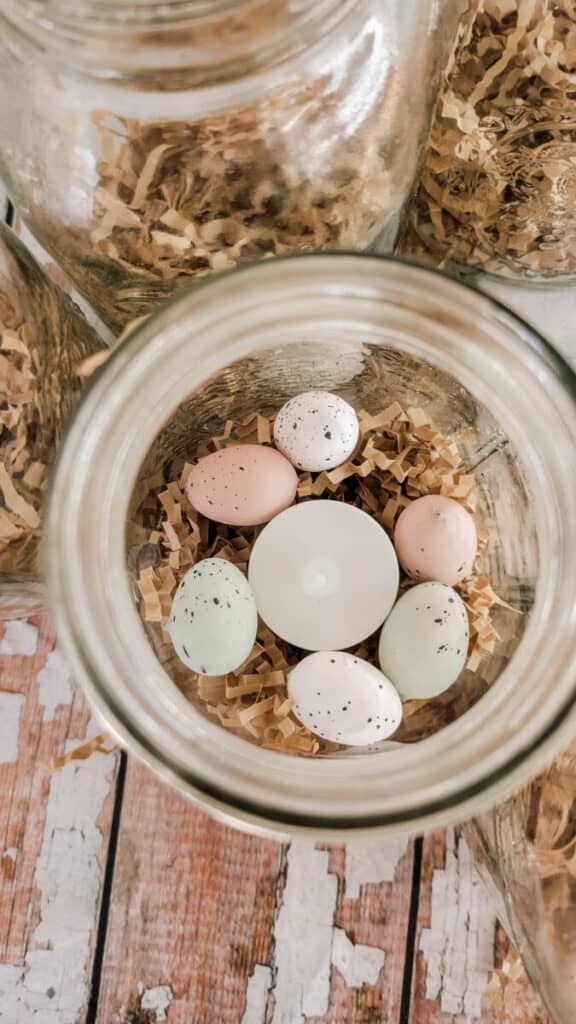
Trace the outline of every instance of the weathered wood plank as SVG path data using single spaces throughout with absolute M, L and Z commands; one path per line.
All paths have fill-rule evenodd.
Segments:
M 72 762 L 56 773 L 52 769 L 53 758 L 77 746 L 98 729 L 82 696 L 75 691 L 45 618 L 0 625 L 0 706 L 5 713 L 0 719 L 0 1019 L 8 1024 L 77 1024 L 87 1003 L 105 854 L 114 794 L 116 757 L 97 754 L 84 762 Z
M 499 968 L 510 949 L 509 940 L 497 922 L 495 912 L 487 898 L 483 885 L 474 868 L 471 855 L 463 839 L 450 831 L 433 833 L 425 838 L 419 900 L 411 1007 L 410 1024 L 471 1024 L 475 1021 L 485 1024 L 549 1024 L 541 1002 L 523 972 L 514 988 L 514 1000 L 493 997 L 486 990 L 495 969 Z
M 147 1009 L 175 1024 L 288 1024 L 304 1021 L 326 1024 L 362 1024 L 379 1016 L 393 1024 L 398 1020 L 406 938 L 412 857 L 408 843 L 391 843 L 357 847 L 324 849 L 307 840 L 297 840 L 287 848 L 222 826 L 160 784 L 145 768 L 131 762 L 128 768 L 97 1019 L 100 1024 L 113 1020 L 128 1024 Z
M 381 1022 L 399 1022 L 405 964 L 413 868 L 413 843 L 405 840 L 383 840 L 370 842 L 351 843 L 344 847 L 334 847 L 331 852 L 330 869 L 338 875 L 339 891 L 332 940 L 332 973 L 329 1011 L 321 1018 L 323 1024 L 375 1024 Z
M 244 1010 L 247 980 L 257 964 L 266 964 L 270 961 L 274 911 L 282 881 L 283 847 L 220 825 L 161 783 L 136 762 L 129 762 L 124 796 L 121 833 L 119 837 L 97 1020 L 103 1024 L 113 1021 L 131 1023 L 137 1010 L 156 1010 L 156 1020 L 163 1021 L 169 1005 L 169 1024 L 240 1021 Z M 257 982 L 252 987 L 253 999 L 257 999 Z

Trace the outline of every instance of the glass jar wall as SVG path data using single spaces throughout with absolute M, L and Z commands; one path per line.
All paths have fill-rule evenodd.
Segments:
M 409 213 L 405 251 L 414 251 L 420 246 L 441 260 L 519 281 L 559 284 L 574 282 L 576 274 L 576 10 L 572 0 L 518 0 L 512 4 L 494 0 L 478 0 L 474 15 L 462 21 L 456 46 L 445 72 L 419 187 Z
M 39 545 L 41 510 L 48 468 L 65 419 L 80 392 L 81 379 L 75 371 L 84 358 L 103 346 L 72 302 L 53 285 L 9 228 L 0 224 L 0 619 L 24 615 L 45 599 L 40 580 Z
M 507 907 L 508 927 L 534 984 L 556 1024 L 572 1024 L 576 1010 L 576 877 L 575 863 L 576 845 L 576 743 L 573 742 L 546 771 L 518 794 L 467 826 L 466 834 L 481 872 L 486 875 Z
M 57 463 L 46 534 L 52 608 L 73 670 L 116 733 L 167 780 L 221 814 L 284 833 L 306 829 L 327 834 L 379 829 L 393 833 L 463 818 L 496 803 L 537 772 L 566 743 L 576 723 L 575 682 L 572 643 L 576 587 L 573 488 L 566 472 L 576 449 L 576 408 L 573 375 L 557 354 L 520 321 L 488 299 L 434 272 L 375 257 L 333 254 L 274 260 L 215 279 L 172 300 L 139 328 L 109 360 L 79 405 Z M 151 477 L 163 478 L 167 459 L 192 459 L 200 441 L 224 431 L 226 422 L 257 410 L 268 415 L 289 397 L 315 385 L 333 390 L 371 414 L 393 400 L 430 409 L 438 428 L 453 436 L 477 482 L 480 516 L 490 535 L 483 562 L 499 595 L 521 612 L 479 673 L 464 673 L 437 731 L 425 730 L 397 747 L 303 759 L 254 746 L 216 724 L 157 657 L 149 627 L 139 618 L 134 551 L 143 552 L 141 524 L 136 513 Z M 145 555 L 155 565 L 157 537 L 147 541 Z
M 365 249 L 387 234 L 391 243 L 400 210 L 413 182 L 428 129 L 439 67 L 462 0 L 438 5 L 437 0 L 259 0 L 210 0 L 202 4 L 174 2 L 150 6 L 131 2 L 0 0 L 0 79 L 4 99 L 0 113 L 0 168 L 15 203 L 35 235 L 63 267 L 109 326 L 116 329 L 144 313 L 179 285 L 245 262 L 293 251 L 328 248 Z

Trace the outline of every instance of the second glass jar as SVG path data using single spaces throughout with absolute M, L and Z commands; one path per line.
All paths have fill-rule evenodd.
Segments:
M 392 240 L 398 215 L 415 176 L 428 128 L 436 78 L 462 0 L 438 5 L 437 1 L 325 0 L 211 0 L 203 5 L 175 2 L 145 8 L 125 0 L 105 7 L 94 0 L 46 5 L 35 0 L 0 0 L 0 76 L 5 99 L 0 114 L 0 171 L 30 228 L 114 330 L 143 314 L 178 285 L 243 262 L 288 252 L 327 248 L 367 249 L 384 235 Z

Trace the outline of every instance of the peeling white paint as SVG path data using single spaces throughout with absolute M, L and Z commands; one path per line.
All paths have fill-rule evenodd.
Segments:
M 18 744 L 20 720 L 22 709 L 26 699 L 22 694 L 0 691 L 0 764 L 16 762 L 18 757 Z
M 440 999 L 441 1012 L 449 1014 L 462 1014 L 471 1020 L 482 1016 L 482 996 L 493 968 L 493 957 L 496 917 L 494 910 L 486 899 L 485 890 L 473 866 L 471 855 L 463 839 L 455 839 L 453 832 L 447 831 L 445 869 L 433 872 L 431 903 L 431 927 L 422 931 L 419 947 L 426 957 L 426 998 L 432 1000 Z
M 142 990 L 141 1001 L 141 1009 L 155 1011 L 155 1018 L 156 1022 L 163 1022 L 167 1020 L 167 1011 L 173 999 L 173 993 L 171 987 L 166 985 L 162 985 L 151 988 Z
M 385 951 L 377 947 L 352 943 L 344 930 L 334 926 L 338 895 L 338 877 L 329 871 L 329 852 L 317 849 L 309 840 L 297 840 L 292 843 L 287 856 L 286 879 L 282 903 L 276 919 L 273 936 L 274 953 L 271 967 L 257 964 L 247 986 L 245 1011 L 240 1024 L 302 1024 L 311 1017 L 321 1017 L 329 1011 L 331 965 L 338 969 L 348 987 L 359 988 L 365 984 L 375 985 L 385 962 Z M 350 844 L 346 850 L 346 898 L 358 898 L 362 884 L 392 882 L 398 864 L 407 850 L 408 840 Z
M 274 928 L 276 974 L 272 994 L 275 1001 L 272 1024 L 299 1024 L 308 1016 L 321 1016 L 327 1012 L 329 1006 L 332 929 L 337 900 L 338 878 L 328 870 L 329 852 L 316 850 L 313 843 L 307 840 L 295 840 L 288 851 L 288 866 L 283 901 Z
M 30 656 L 34 655 L 37 649 L 39 632 L 37 628 L 29 623 L 25 620 L 17 620 L 5 622 L 5 632 L 0 644 L 0 655 L 9 655 Z
M 271 968 L 257 963 L 248 982 L 246 993 L 246 1004 L 244 1013 L 240 1024 L 265 1024 L 268 998 L 268 994 L 272 984 L 272 973 Z
M 33 934 L 22 967 L 0 964 L 0 1021 L 6 1024 L 75 1024 L 80 1019 L 87 992 L 86 972 L 91 958 L 91 945 L 101 882 L 102 868 L 99 862 L 103 839 L 96 822 L 111 786 L 115 767 L 115 758 L 95 753 L 90 759 L 80 764 L 73 761 L 51 777 L 43 839 L 34 874 L 34 885 L 40 893 L 40 921 Z M 77 747 L 78 741 L 72 741 L 67 748 Z
M 43 721 L 53 721 L 56 709 L 60 705 L 69 705 L 73 698 L 73 685 L 67 664 L 59 649 L 54 649 L 48 656 L 45 666 L 39 673 L 37 677 L 39 705 L 44 706 Z
M 343 929 L 335 928 L 333 933 L 332 950 L 332 962 L 341 974 L 349 987 L 359 988 L 365 984 L 375 985 L 385 961 L 385 952 L 377 947 L 352 943 Z
M 371 883 L 375 884 L 393 882 L 397 867 L 406 852 L 408 844 L 408 839 L 390 839 L 382 841 L 351 842 L 347 845 L 346 852 L 345 879 L 345 894 L 347 898 L 356 899 L 360 896 L 360 885 Z
M 2 855 L 2 859 L 8 859 L 14 862 L 16 861 L 19 852 L 17 848 L 11 847 L 6 849 Z

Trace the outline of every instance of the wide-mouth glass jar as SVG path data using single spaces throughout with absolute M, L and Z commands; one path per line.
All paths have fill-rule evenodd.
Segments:
M 497 802 L 541 768 L 576 730 L 576 672 L 573 653 L 576 594 L 575 496 L 570 473 L 576 449 L 576 396 L 572 371 L 543 339 L 499 304 L 431 270 L 369 255 L 321 254 L 270 261 L 217 278 L 175 297 L 126 340 L 94 378 L 68 429 L 53 479 L 45 538 L 51 604 L 62 643 L 75 674 L 117 735 L 171 784 L 220 813 L 251 826 L 284 832 L 306 829 L 333 835 L 377 829 L 393 833 L 463 818 Z M 261 748 L 226 732 L 180 691 L 159 662 L 138 613 L 132 551 L 135 496 L 172 454 L 192 459 L 199 443 L 255 409 L 269 414 L 291 396 L 314 387 L 329 388 L 370 413 L 393 401 L 431 409 L 437 427 L 454 437 L 477 483 L 479 516 L 490 533 L 484 563 L 500 596 L 522 612 L 504 644 L 487 660 L 479 678 L 466 680 L 456 718 L 438 732 L 391 749 L 301 759 Z
M 147 312 L 178 285 L 242 263 L 287 252 L 329 248 L 365 249 L 380 240 L 391 247 L 400 212 L 416 174 L 428 128 L 440 67 L 463 0 L 220 0 L 147 4 L 124 0 L 112 4 L 94 0 L 0 0 L 0 80 L 4 97 L 0 113 L 0 173 L 28 226 L 113 330 Z

